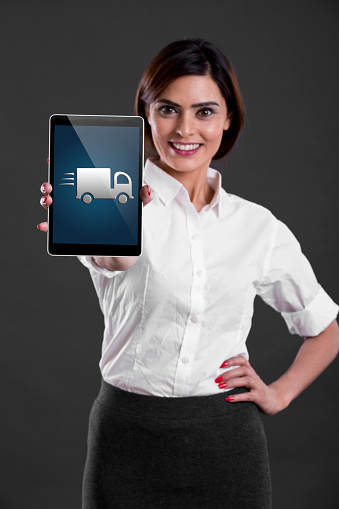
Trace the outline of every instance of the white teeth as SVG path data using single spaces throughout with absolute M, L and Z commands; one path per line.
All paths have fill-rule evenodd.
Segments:
M 172 143 L 174 147 L 180 150 L 186 151 L 190 150 L 194 150 L 198 148 L 200 145 L 201 144 L 196 144 L 184 145 L 176 143 L 172 142 L 174 143 Z

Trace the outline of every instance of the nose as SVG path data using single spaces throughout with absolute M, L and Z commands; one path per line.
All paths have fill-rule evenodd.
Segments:
M 195 133 L 196 129 L 195 120 L 189 112 L 187 114 L 183 114 L 178 117 L 178 119 L 176 127 L 176 133 L 178 133 L 182 138 L 187 137 Z

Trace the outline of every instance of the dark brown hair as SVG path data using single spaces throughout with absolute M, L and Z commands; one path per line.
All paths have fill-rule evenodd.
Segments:
M 201 38 L 187 38 L 170 43 L 159 52 L 148 65 L 143 74 L 139 83 L 135 103 L 135 114 L 143 117 L 145 124 L 145 149 L 155 151 L 152 138 L 151 129 L 146 117 L 146 108 L 151 102 L 155 101 L 171 82 L 186 75 L 196 75 L 201 76 L 210 75 L 219 87 L 220 91 L 226 102 L 228 114 L 232 119 L 229 129 L 225 131 L 219 148 L 213 159 L 219 159 L 227 155 L 234 145 L 244 124 L 245 110 L 236 74 L 231 64 L 222 52 L 211 43 Z

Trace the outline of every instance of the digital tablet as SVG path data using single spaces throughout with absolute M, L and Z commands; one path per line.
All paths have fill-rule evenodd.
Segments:
M 49 181 L 53 188 L 51 195 L 53 201 L 48 211 L 49 226 L 47 252 L 52 255 L 134 256 L 141 255 L 142 231 L 142 203 L 139 194 L 142 185 L 144 142 L 144 120 L 137 116 L 86 115 L 55 114 L 50 117 L 49 130 Z

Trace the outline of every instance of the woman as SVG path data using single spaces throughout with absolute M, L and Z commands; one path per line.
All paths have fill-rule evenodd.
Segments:
M 271 507 L 270 475 L 266 442 L 259 411 L 272 415 L 282 410 L 326 368 L 338 353 L 339 337 L 336 319 L 338 307 L 319 285 L 295 238 L 288 228 L 263 207 L 226 193 L 221 186 L 221 175 L 210 167 L 211 160 L 227 155 L 236 141 L 244 123 L 244 109 L 237 79 L 230 63 L 218 49 L 203 39 L 187 39 L 167 45 L 150 63 L 140 81 L 136 99 L 136 114 L 144 117 L 148 147 L 156 151 L 157 156 L 147 160 L 145 167 L 145 185 L 140 191 L 144 204 L 144 253 L 138 258 L 78 257 L 89 268 L 105 318 L 105 331 L 100 366 L 103 378 L 101 390 L 91 412 L 83 490 L 83 508 L 210 508 L 214 507 L 266 509 Z M 290 368 L 272 384 L 266 385 L 249 363 L 246 346 L 256 294 L 282 314 L 290 331 L 306 338 Z M 51 202 L 51 185 L 44 183 L 42 205 L 47 209 Z M 38 226 L 46 231 L 47 223 Z

